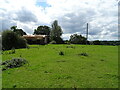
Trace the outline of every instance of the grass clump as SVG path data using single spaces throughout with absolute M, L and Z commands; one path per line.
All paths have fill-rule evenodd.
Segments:
M 8 53 L 10 54 L 15 54 L 15 49 L 14 47 L 10 50 L 12 51 Z
M 75 49 L 75 47 L 73 46 L 66 46 L 66 48 L 71 48 Z
M 28 63 L 25 59 L 19 58 L 14 58 L 10 60 L 7 60 L 1 63 L 3 64 L 0 64 L 4 66 L 3 67 L 2 71 L 6 70 L 10 68 L 15 68 L 20 67 L 27 63 Z
M 99 60 L 102 61 L 106 61 L 103 59 Z
M 64 60 L 57 60 L 57 62 L 67 62 Z
M 77 55 L 85 56 L 88 56 L 88 54 L 86 53 L 81 53 Z
M 60 50 L 59 55 L 64 55 L 64 53 L 65 52 L 61 51 Z
M 13 88 L 16 88 L 17 85 L 15 84 L 14 83 Z

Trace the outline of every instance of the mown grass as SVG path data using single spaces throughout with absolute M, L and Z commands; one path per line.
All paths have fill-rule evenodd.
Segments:
M 18 57 L 21 57 L 29 61 L 29 66 L 26 65 L 22 67 L 10 69 L 2 72 L 2 84 L 3 88 L 72 88 L 118 88 L 118 77 L 119 79 L 118 72 L 118 46 L 112 46 L 92 45 L 31 45 L 29 49 L 16 49 L 15 54 L 9 54 L 10 51 L 4 52 L 3 51 L 2 59 L 3 61 Z M 62 55 L 58 54 L 61 52 L 65 53 Z M 86 55 L 82 54 L 86 52 Z

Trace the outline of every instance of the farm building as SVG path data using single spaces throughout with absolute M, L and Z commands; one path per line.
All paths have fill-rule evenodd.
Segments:
M 27 41 L 28 44 L 47 44 L 49 39 L 47 35 L 23 35 L 23 36 Z

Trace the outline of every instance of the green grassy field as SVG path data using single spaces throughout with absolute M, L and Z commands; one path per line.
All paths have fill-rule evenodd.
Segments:
M 16 88 L 75 88 L 73 87 L 80 88 L 118 88 L 118 46 L 112 46 L 92 45 L 32 45 L 31 44 L 30 49 L 16 49 L 16 53 L 14 54 L 8 54 L 6 53 L 10 51 L 4 52 L 4 53 L 2 57 L 3 61 L 18 57 L 21 55 L 24 59 L 28 60 L 29 64 L 29 66 L 26 65 L 18 68 L 9 69 L 2 72 L 2 87 L 5 88 L 12 88 L 16 85 Z M 88 55 L 89 56 L 85 56 L 79 55 L 82 53 L 87 53 Z M 63 51 L 65 55 L 59 55 L 59 51 Z M 69 47 L 69 46 L 73 46 L 74 47 Z

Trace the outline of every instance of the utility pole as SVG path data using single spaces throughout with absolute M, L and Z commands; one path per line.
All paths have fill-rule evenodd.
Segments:
M 86 44 L 87 46 L 88 34 L 88 24 L 87 22 L 86 34 Z

